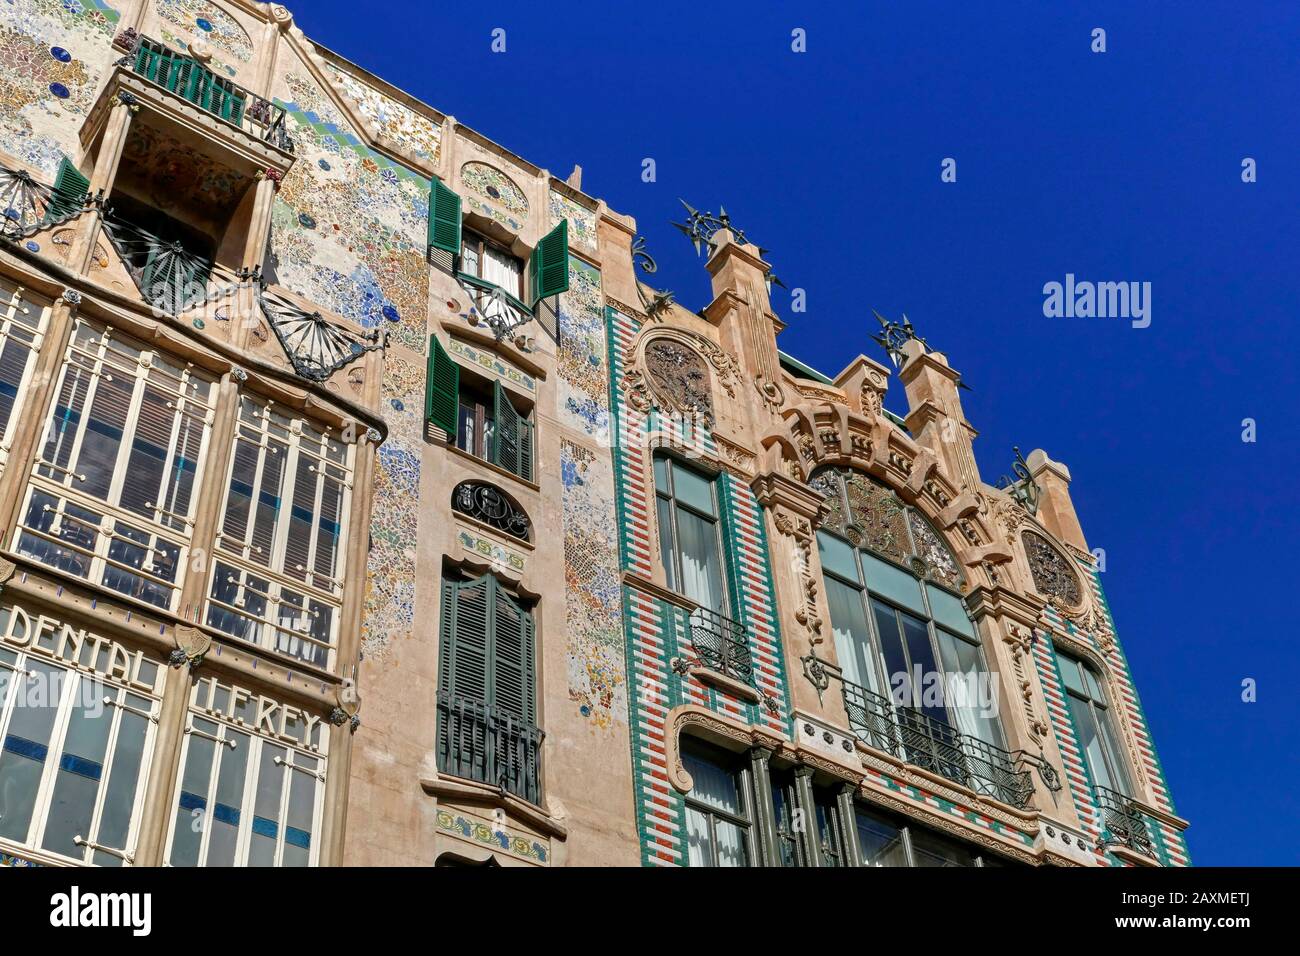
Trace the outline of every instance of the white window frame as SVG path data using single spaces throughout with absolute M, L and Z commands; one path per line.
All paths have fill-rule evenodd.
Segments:
M 103 581 L 107 569 L 115 568 L 171 591 L 167 610 L 176 611 L 188 564 L 193 524 L 210 444 L 217 388 L 215 377 L 197 372 L 192 365 L 176 361 L 108 328 L 78 316 L 50 403 L 10 547 L 21 554 L 20 542 L 24 533 L 90 559 L 86 581 L 121 595 Z M 189 504 L 186 514 L 172 513 L 155 501 L 153 519 L 119 506 L 123 489 L 131 478 L 128 466 L 147 386 L 169 395 L 175 405 L 166 462 L 173 462 L 183 418 L 201 418 L 202 430 Z M 74 483 L 81 478 L 72 469 L 41 458 L 53 434 L 59 397 L 71 373 L 90 375 L 68 458 L 69 466 L 78 461 L 100 379 L 117 374 L 130 376 L 133 384 L 109 491 L 103 499 L 79 491 Z M 149 563 L 139 569 L 111 558 L 109 553 L 115 539 L 154 551 L 163 543 L 178 549 L 175 582 L 148 572 Z M 42 492 L 58 500 L 56 515 L 48 533 L 28 527 L 24 523 L 34 495 Z M 87 549 L 59 537 L 65 523 L 75 523 L 94 534 L 94 547 Z M 155 355 L 185 367 L 179 380 L 165 372 L 152 376 Z M 108 351 L 110 342 L 139 351 L 134 370 L 120 364 L 120 354 Z M 70 505 L 102 514 L 101 524 L 97 528 L 67 512 Z M 188 393 L 186 386 L 192 378 L 208 383 L 206 402 Z M 117 532 L 118 523 L 149 535 L 148 545 Z M 100 333 L 84 345 L 77 342 L 83 327 Z M 183 526 L 181 531 L 162 523 L 163 516 L 172 518 Z M 42 471 L 62 474 L 56 479 Z M 124 593 L 126 600 L 140 600 Z M 151 602 L 139 602 L 155 609 Z
M 302 661 L 302 657 L 279 646 L 299 642 L 326 649 L 325 670 L 334 670 L 342 611 L 343 587 L 346 574 L 352 496 L 354 491 L 355 445 L 335 436 L 330 428 L 292 414 L 289 410 L 247 394 L 242 396 L 220 506 L 220 516 L 211 563 L 213 568 L 206 593 L 204 619 L 213 607 L 243 617 L 258 627 L 257 646 Z M 310 582 L 325 577 L 312 570 L 319 544 L 319 525 L 325 482 L 318 479 L 313 502 L 313 527 L 304 580 L 283 573 L 300 461 L 304 454 L 316 462 L 343 470 L 343 497 L 338 514 L 339 531 L 334 576 L 324 578 L 332 585 L 327 591 Z M 252 559 L 258 497 L 272 438 L 289 446 L 281 472 L 280 505 L 269 549 L 271 557 L 266 565 Z M 245 430 L 258 432 L 257 460 L 248 517 L 242 538 L 227 532 L 227 508 L 239 442 L 252 445 Z M 286 590 L 304 597 L 298 621 L 306 621 L 312 599 L 334 610 L 327 644 L 299 628 L 284 625 L 280 607 L 300 608 L 282 597 Z M 236 570 L 238 591 L 233 604 L 213 597 L 222 563 Z M 320 450 L 330 441 L 337 441 L 345 449 L 344 462 L 335 462 L 308 444 L 312 439 L 304 434 L 304 425 L 320 434 Z M 266 600 L 266 614 L 257 616 L 244 608 L 248 592 Z M 272 432 L 272 413 L 280 414 L 290 420 L 288 436 Z M 267 593 L 247 585 L 250 575 L 270 582 Z M 245 405 L 258 409 L 255 422 L 244 418 Z
M 29 674 L 26 665 L 29 659 L 65 671 L 69 676 L 63 680 L 60 699 L 25 841 L 21 842 L 0 838 L 0 848 L 16 848 L 19 854 L 89 865 L 96 851 L 119 857 L 128 865 L 133 865 L 155 746 L 161 702 L 159 689 L 153 692 L 137 687 L 128 687 L 105 676 L 8 645 L 0 644 L 1 648 L 18 654 L 16 665 L 0 660 L 0 668 L 12 671 L 11 684 L 0 711 L 0 742 L 7 736 L 23 679 Z M 98 835 L 118 741 L 123 710 L 131 710 L 147 718 L 146 734 L 127 836 L 122 850 L 100 846 L 89 839 L 83 845 L 82 858 L 71 857 L 42 847 L 68 728 L 74 706 L 80 698 L 82 681 L 97 681 L 113 693 L 114 701 L 104 705 L 115 708 L 103 762 L 100 783 L 89 828 L 89 834 Z M 137 710 L 125 701 L 128 694 L 151 699 L 151 710 L 147 713 Z M 151 660 L 162 675 L 167 669 L 165 664 Z
M 285 762 L 278 762 L 278 769 L 283 774 L 278 817 L 274 867 L 282 867 L 293 773 L 307 773 L 316 778 L 312 814 L 311 846 L 307 866 L 319 866 L 324 817 L 323 813 L 328 761 L 325 753 L 315 752 L 286 740 L 265 735 L 237 719 L 231 720 L 207 711 L 191 707 L 187 714 L 184 738 L 174 788 L 169 797 L 171 803 L 163 865 L 170 867 L 177 822 L 181 815 L 180 796 L 191 743 L 196 735 L 216 742 L 205 795 L 205 812 L 209 812 L 215 803 L 216 793 L 220 780 L 221 760 L 235 742 L 227 737 L 230 730 L 246 736 L 251 749 L 246 761 L 236 847 L 232 867 L 247 867 L 252 837 L 252 826 L 262 763 L 262 749 L 268 745 L 284 749 L 296 763 L 298 757 L 312 758 L 318 765 L 312 769 Z M 198 855 L 199 867 L 205 867 L 211 839 L 211 828 L 204 826 L 202 830 Z M 216 737 L 193 725 L 196 719 L 215 723 L 219 729 Z M 325 727 L 320 727 L 321 741 L 327 743 L 329 736 Z M 198 694 L 202 684 L 193 693 Z
M 0 475 L 4 472 L 10 453 L 14 432 L 13 426 L 23 414 L 28 390 L 31 384 L 37 357 L 43 346 L 51 310 L 49 301 L 25 295 L 26 290 L 21 287 L 0 281 L 0 352 L 11 340 L 28 347 L 28 356 L 8 420 L 0 425 Z M 22 321 L 17 316 L 31 316 L 35 310 L 39 313 L 32 322 Z

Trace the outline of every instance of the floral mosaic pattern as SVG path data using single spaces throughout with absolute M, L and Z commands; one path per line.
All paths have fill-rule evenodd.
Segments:
M 502 206 L 508 211 L 523 217 L 527 216 L 529 207 L 527 199 L 521 188 L 503 172 L 487 164 L 476 162 L 468 162 L 461 168 L 461 180 L 467 187 L 480 195 Z
M 6 151 L 50 179 L 65 154 L 76 155 L 80 125 L 93 103 L 99 79 L 115 55 L 109 44 L 119 17 L 118 11 L 93 0 L 8 0 L 0 5 L 0 134 Z
M 299 158 L 280 189 L 273 214 L 272 263 L 282 283 L 366 328 L 384 327 L 394 341 L 422 353 L 425 348 L 428 276 L 425 258 L 429 181 L 367 148 L 314 83 L 291 73 L 283 79 L 292 100 L 280 101 L 289 114 L 289 130 Z
M 507 549 L 490 539 L 462 530 L 458 533 L 458 539 L 464 548 L 476 556 L 487 558 L 495 568 L 508 569 L 521 575 L 526 568 L 526 559 L 523 555 Z
M 338 84 L 341 91 L 374 128 L 377 134 L 397 144 L 405 153 L 435 165 L 439 160 L 442 129 L 439 124 L 365 84 L 332 64 L 328 67 L 330 79 Z
M 1021 535 L 1035 588 L 1042 595 L 1057 599 L 1070 607 L 1076 607 L 1082 602 L 1082 593 L 1078 576 L 1072 568 L 1069 561 L 1042 536 L 1033 531 L 1026 531 Z
M 536 380 L 530 375 L 492 353 L 476 347 L 459 339 L 451 338 L 448 345 L 449 353 L 464 359 L 467 363 L 475 365 L 484 370 L 531 393 L 535 394 L 537 386 Z
M 579 204 L 556 190 L 550 190 L 550 214 L 554 224 L 565 218 L 569 221 L 569 240 L 572 245 L 594 252 L 598 249 L 597 232 L 597 221 L 595 212 Z
M 622 601 L 615 524 L 613 469 L 609 459 L 573 442 L 562 439 L 561 446 L 569 680 L 569 694 L 582 713 L 601 728 L 626 720 L 627 699 L 622 627 Z
M 242 62 L 250 62 L 253 54 L 252 43 L 247 33 L 234 17 L 218 6 L 205 0 L 156 0 L 154 7 L 160 17 L 194 37 L 229 54 Z
M 547 848 L 539 842 L 531 841 L 499 825 L 491 825 L 477 818 L 470 818 L 444 810 L 439 810 L 437 814 L 437 825 L 440 830 L 498 849 L 509 851 L 517 856 L 543 863 L 548 859 Z
M 570 290 L 560 296 L 559 307 L 560 344 L 558 353 L 560 418 L 562 423 L 578 431 L 599 439 L 603 445 L 609 445 L 609 425 L 608 356 L 599 269 L 571 256 L 570 261 Z

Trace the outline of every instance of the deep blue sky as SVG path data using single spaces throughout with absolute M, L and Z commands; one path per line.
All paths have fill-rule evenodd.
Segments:
M 1296 581 L 1297 376 L 1300 248 L 1300 5 L 1293 3 L 846 3 L 802 4 L 725 0 L 419 5 L 375 0 L 358 20 L 355 1 L 313 0 L 291 6 L 306 34 L 562 177 L 581 163 L 584 190 L 636 218 L 661 266 L 653 281 L 693 309 L 708 303 L 708 276 L 683 237 L 671 229 L 680 196 L 700 208 L 726 207 L 789 285 L 807 289 L 808 312 L 793 316 L 780 289 L 773 304 L 789 325 L 781 347 L 833 376 L 860 351 L 880 359 L 870 310 L 907 315 L 975 389 L 964 397 L 986 481 L 1006 472 L 1014 445 L 1043 448 L 1074 472 L 1073 496 L 1091 546 L 1107 550 L 1106 589 L 1172 789 L 1197 864 L 1300 864 L 1300 725 Z M 1070 272 L 1082 279 L 1152 282 L 1152 326 L 1134 330 L 1124 319 L 1044 319 L 1042 286 Z M 1107 53 L 1090 52 L 1092 27 L 1107 29 Z M 1258 183 L 1240 181 L 1242 158 L 1258 160 Z M 957 159 L 957 183 L 940 183 L 942 158 Z M 790 52 L 792 28 L 807 30 L 807 53 Z M 507 53 L 490 53 L 490 32 L 507 30 Z M 1258 680 L 1258 702 L 1241 702 L 1241 681 Z M 642 158 L 656 159 L 658 182 L 641 182 Z M 1241 441 L 1244 417 L 1258 420 L 1258 442 Z M 888 404 L 903 411 L 901 385 Z

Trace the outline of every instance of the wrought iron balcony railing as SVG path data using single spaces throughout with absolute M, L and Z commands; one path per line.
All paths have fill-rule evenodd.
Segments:
M 545 732 L 532 725 L 479 702 L 456 695 L 440 695 L 437 706 L 439 726 L 437 759 L 439 770 L 447 774 L 481 782 L 500 788 L 533 804 L 540 805 L 540 777 L 541 747 Z
M 753 683 L 753 665 L 747 630 L 743 625 L 709 609 L 698 608 L 689 615 L 691 638 L 697 656 L 705 667 L 747 683 Z
M 162 43 L 146 37 L 139 37 L 131 53 L 120 62 L 139 76 L 230 124 L 286 152 L 292 153 L 295 149 L 286 129 L 285 109 L 217 75 L 190 56 L 174 51 Z
M 1101 785 L 1094 785 L 1094 795 L 1102 818 L 1103 840 L 1106 844 L 1123 846 L 1143 855 L 1155 857 L 1150 818 L 1138 802 L 1123 794 Z
M 510 336 L 519 328 L 534 318 L 534 311 L 513 295 L 495 284 L 466 273 L 457 273 L 457 281 L 472 303 L 470 310 L 471 318 L 485 323 L 498 341 Z
M 1013 754 L 974 736 L 961 733 L 953 727 L 914 708 L 896 707 L 887 698 L 844 679 L 843 684 L 844 701 L 850 725 L 864 743 L 982 794 L 1022 809 L 1028 805 L 1034 789 L 1029 768 L 1023 768 Z
M 12 240 L 18 240 L 50 226 L 57 225 L 75 218 L 84 210 L 84 204 L 74 204 L 58 194 L 48 185 L 33 178 L 27 171 L 12 169 L 0 164 L 0 236 Z

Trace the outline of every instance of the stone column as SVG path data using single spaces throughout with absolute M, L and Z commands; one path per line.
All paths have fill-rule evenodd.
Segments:
M 110 195 L 118 170 L 133 114 L 140 109 L 134 95 L 126 91 L 119 91 L 118 100 L 111 108 L 100 142 L 98 157 L 90 178 L 89 196 L 92 200 Z M 68 267 L 75 272 L 84 275 L 88 271 L 101 230 L 103 216 L 102 207 L 97 201 L 76 223 L 76 228 L 69 254 Z
M 755 746 L 749 751 L 751 784 L 754 792 L 754 823 L 758 836 L 755 842 L 759 852 L 759 864 L 765 866 L 778 866 L 779 857 L 775 841 L 775 815 L 772 799 L 769 766 L 772 750 L 762 746 Z
M 863 863 L 862 852 L 858 840 L 855 818 L 855 797 L 857 788 L 854 784 L 844 783 L 836 791 L 836 802 L 841 831 L 845 867 L 861 867 Z
M 803 843 L 807 865 L 811 867 L 821 867 L 825 864 L 821 857 L 814 793 L 812 785 L 813 768 L 801 764 L 794 773 L 799 806 L 802 811 L 802 826 L 796 835 Z
M 133 865 L 143 867 L 161 866 L 168 835 L 167 829 L 172 813 L 189 700 L 197 677 L 196 671 L 211 640 L 196 629 L 182 626 L 176 629 L 178 648 L 174 651 L 163 694 L 153 754 L 145 787 L 143 810 Z

